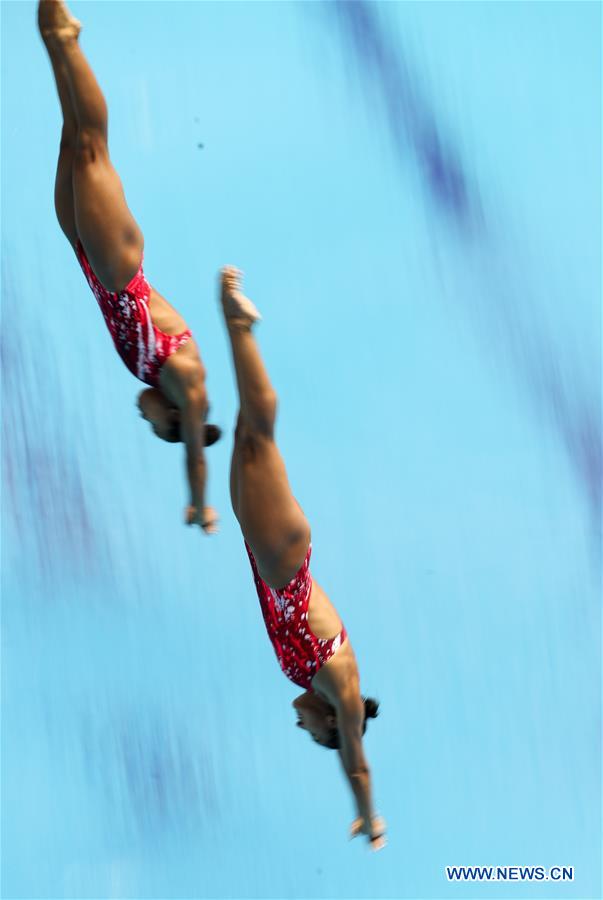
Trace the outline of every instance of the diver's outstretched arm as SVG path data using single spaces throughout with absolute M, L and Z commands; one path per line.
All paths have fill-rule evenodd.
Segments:
M 198 361 L 191 361 L 188 357 L 177 352 L 168 359 L 162 368 L 160 384 L 164 392 L 177 406 L 180 411 L 180 437 L 185 446 L 187 476 L 190 490 L 190 501 L 185 513 L 186 524 L 198 525 L 208 534 L 216 533 L 218 518 L 213 509 L 205 506 L 205 495 L 207 472 L 204 450 L 206 439 L 206 429 L 205 420 L 208 408 L 208 404 L 203 367 L 200 374 Z
M 354 693 L 336 704 L 337 716 L 337 725 L 340 741 L 339 753 L 343 768 L 355 798 L 358 814 L 351 828 L 351 838 L 363 833 L 368 837 L 372 850 L 379 850 L 386 845 L 384 820 L 376 815 L 373 806 L 370 770 L 364 754 L 362 742 L 362 730 L 364 719 L 364 706 L 358 694 Z

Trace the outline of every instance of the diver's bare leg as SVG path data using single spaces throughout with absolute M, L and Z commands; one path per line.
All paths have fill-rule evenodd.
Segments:
M 78 126 L 73 163 L 73 186 L 75 217 L 77 231 L 97 277 L 110 290 L 116 291 L 125 286 L 135 273 L 140 263 L 143 245 L 143 236 L 127 205 L 120 179 L 110 161 L 108 147 L 108 114 L 105 99 L 93 73 L 78 43 L 79 25 L 70 15 L 62 0 L 42 0 L 54 7 L 55 23 L 53 37 L 59 58 L 67 74 L 72 103 Z
M 253 323 L 258 312 L 240 292 L 240 276 L 236 269 L 226 268 L 222 275 L 222 300 L 235 369 L 240 401 L 240 413 L 236 431 L 231 471 L 231 495 L 234 509 L 245 538 L 253 550 L 262 577 L 272 586 L 281 587 L 295 575 L 304 559 L 310 539 L 310 527 L 291 490 L 285 466 L 274 439 L 277 399 L 252 332 Z

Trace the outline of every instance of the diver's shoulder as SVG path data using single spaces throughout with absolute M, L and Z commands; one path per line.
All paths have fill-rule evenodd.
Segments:
M 331 697 L 333 703 L 335 694 L 339 698 L 345 695 L 358 693 L 359 675 L 356 658 L 347 634 L 345 639 L 334 655 L 321 667 L 314 677 L 313 682 L 319 690 L 328 690 Z

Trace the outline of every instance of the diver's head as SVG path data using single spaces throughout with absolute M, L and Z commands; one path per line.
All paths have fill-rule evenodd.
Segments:
M 138 397 L 137 404 L 141 417 L 150 423 L 154 433 L 163 440 L 173 443 L 180 442 L 180 411 L 169 402 L 165 396 L 159 389 L 151 387 L 142 391 Z
M 294 700 L 292 704 L 297 714 L 297 726 L 309 732 L 314 741 L 328 747 L 327 742 L 332 731 L 336 729 L 336 713 L 334 708 L 325 700 L 314 692 L 306 691 Z
M 181 411 L 172 404 L 158 388 L 149 387 L 141 392 L 138 397 L 137 404 L 141 417 L 150 423 L 154 434 L 163 440 L 172 443 L 177 443 L 182 441 L 180 422 Z M 212 424 L 205 423 L 205 436 L 204 445 L 209 446 L 218 441 L 221 435 L 221 429 Z
M 292 702 L 297 714 L 297 726 L 309 732 L 313 740 L 322 746 L 332 749 L 339 749 L 340 742 L 335 708 L 325 700 L 314 692 L 307 691 Z M 363 734 L 365 733 L 367 718 L 375 718 L 378 714 L 379 703 L 372 698 L 363 698 L 364 708 Z

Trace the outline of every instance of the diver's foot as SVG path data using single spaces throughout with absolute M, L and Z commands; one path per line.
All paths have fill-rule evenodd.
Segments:
M 261 319 L 261 315 L 251 300 L 244 295 L 241 290 L 242 273 L 233 266 L 226 266 L 221 271 L 221 301 L 225 318 L 229 326 L 250 328 L 256 322 Z
M 80 22 L 72 16 L 63 0 L 40 0 L 38 7 L 38 24 L 41 35 L 45 43 L 50 47 L 70 40 L 77 40 L 82 27 Z

